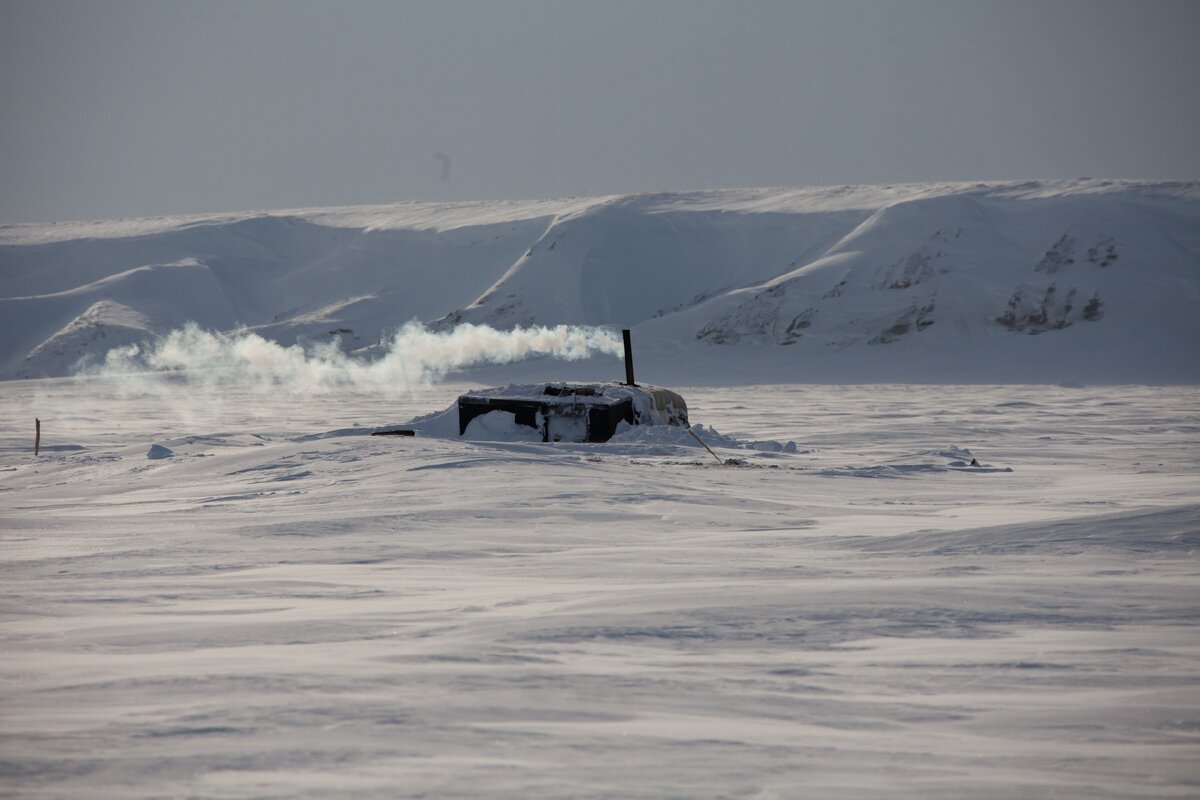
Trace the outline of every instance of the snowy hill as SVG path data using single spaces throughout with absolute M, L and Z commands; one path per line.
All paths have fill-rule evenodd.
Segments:
M 1081 180 L 1044 182 L 734 190 L 543 201 L 421 204 L 0 227 L 0 377 L 67 375 L 83 360 L 100 358 L 111 347 L 158 337 L 190 321 L 221 332 L 242 326 L 282 343 L 335 341 L 369 358 L 382 335 L 415 318 L 443 330 L 463 321 L 506 328 L 545 323 L 635 328 L 640 365 L 661 380 L 1013 381 L 1197 382 L 1200 369 L 1200 184 Z

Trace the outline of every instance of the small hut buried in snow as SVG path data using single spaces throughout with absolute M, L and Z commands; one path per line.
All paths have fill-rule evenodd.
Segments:
M 623 421 L 628 425 L 659 425 L 688 426 L 686 403 L 680 395 L 667 389 L 636 384 L 634 380 L 629 330 L 623 331 L 625 348 L 626 383 L 609 382 L 579 383 L 554 382 L 486 390 L 465 394 L 458 398 L 459 434 L 463 436 L 474 419 L 495 411 L 511 413 L 516 424 L 528 427 L 539 433 L 544 442 L 606 442 L 615 434 Z

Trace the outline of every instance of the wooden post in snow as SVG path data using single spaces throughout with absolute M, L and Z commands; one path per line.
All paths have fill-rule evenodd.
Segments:
M 35 418 L 35 457 L 39 456 L 40 446 L 40 439 L 41 423 L 39 418 Z

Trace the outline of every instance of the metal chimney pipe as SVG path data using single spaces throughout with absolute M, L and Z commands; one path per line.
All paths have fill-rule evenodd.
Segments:
M 626 384 L 632 386 L 636 385 L 634 378 L 631 339 L 631 333 L 629 329 L 622 329 L 623 336 L 625 368 L 626 374 Z

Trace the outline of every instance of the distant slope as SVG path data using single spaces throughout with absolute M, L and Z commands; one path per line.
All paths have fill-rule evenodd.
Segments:
M 1197 382 L 1200 374 L 1200 183 L 1083 180 L 986 184 L 948 184 L 713 191 L 528 202 L 421 204 L 0 227 L 0 377 L 67 375 L 81 359 L 99 358 L 108 347 L 157 336 L 189 320 L 219 331 L 243 325 L 284 343 L 340 338 L 346 349 L 369 349 L 381 335 L 415 317 L 440 328 L 467 321 L 498 326 L 565 323 L 636 327 L 641 364 L 678 383 L 722 376 L 729 380 Z

